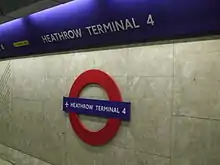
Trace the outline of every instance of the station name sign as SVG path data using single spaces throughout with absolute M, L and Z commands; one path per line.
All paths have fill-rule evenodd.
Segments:
M 94 48 L 110 46 L 122 45 L 163 40 L 177 39 L 182 38 L 215 35 L 220 34 L 220 1 L 200 0 L 151 0 L 111 0 L 107 1 L 85 0 L 77 0 L 61 5 L 18 19 L 0 25 L 0 58 L 26 56 L 34 54 L 40 54 L 74 50 Z
M 101 117 L 108 118 L 115 118 L 120 119 L 125 121 L 129 121 L 130 119 L 130 103 L 128 102 L 118 102 L 114 101 L 98 100 L 93 99 L 77 98 L 72 98 L 64 97 L 63 100 L 63 108 L 65 112 L 69 113 L 74 112 L 78 114 L 82 114 L 84 115 Z

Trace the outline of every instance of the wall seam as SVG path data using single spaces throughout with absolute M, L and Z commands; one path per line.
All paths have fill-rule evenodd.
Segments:
M 22 154 L 26 155 L 33 158 L 37 159 L 46 163 L 50 164 L 51 165 L 55 165 L 53 164 L 52 163 L 41 158 L 35 156 L 31 154 L 25 152 L 21 150 L 16 148 L 17 147 L 13 147 L 5 144 L 1 142 L 0 143 L 0 144 L 6 147 L 14 150 L 21 153 Z
M 179 115 L 176 114 L 171 115 L 174 117 L 184 118 L 188 118 L 202 120 L 213 121 L 220 122 L 220 119 L 211 118 L 207 117 L 202 117 L 190 116 L 182 114 L 177 114 Z
M 173 70 L 172 75 L 172 84 L 171 93 L 172 91 L 171 98 L 171 107 L 170 122 L 170 148 L 169 152 L 170 150 L 169 156 L 170 154 L 170 165 L 172 165 L 172 154 L 173 140 L 173 136 L 172 138 L 173 132 L 173 114 L 172 116 L 174 109 L 174 89 L 175 73 L 175 50 L 174 45 L 175 47 L 175 43 L 173 40 L 173 45 L 172 49 L 173 48 L 172 52 L 173 56 L 172 66 Z
M 170 159 L 170 158 L 169 154 L 168 156 L 160 154 L 147 152 L 148 151 L 138 150 L 133 149 L 130 147 L 126 147 L 114 145 L 110 145 L 113 147 L 126 150 L 131 150 L 138 153 L 148 154 L 150 156 L 155 156 L 163 158 Z
M 11 165 L 16 165 L 15 162 L 12 161 L 2 157 L 0 157 L 1 160 L 2 158 L 2 160 L 7 162 L 8 163 L 13 164 Z

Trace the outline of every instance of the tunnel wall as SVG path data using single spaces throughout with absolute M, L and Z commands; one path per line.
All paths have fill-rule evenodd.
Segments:
M 185 41 L 172 41 L 168 43 L 157 43 L 150 45 L 136 45 L 110 49 L 63 53 L 20 59 L 13 59 L 0 62 L 0 158 L 4 161 L 11 163 L 15 162 L 19 165 L 27 164 L 80 165 L 186 165 L 220 165 L 219 153 L 220 149 L 219 133 L 220 123 L 220 73 L 220 39 L 212 39 Z M 124 122 L 115 138 L 105 146 L 97 147 L 92 147 L 82 142 L 72 129 L 68 117 L 62 110 L 62 97 L 67 96 L 74 80 L 80 73 L 93 68 L 103 70 L 113 77 L 121 91 L 124 101 L 130 101 L 132 105 L 131 123 Z M 106 93 L 98 87 L 91 86 L 83 90 L 80 97 L 103 99 L 108 99 Z M 97 130 L 104 126 L 106 119 L 84 116 L 79 116 L 88 129 Z

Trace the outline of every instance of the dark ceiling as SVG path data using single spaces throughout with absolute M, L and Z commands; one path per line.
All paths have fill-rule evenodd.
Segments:
M 0 24 L 4 23 L 11 20 L 18 18 L 23 17 L 30 14 L 58 5 L 71 1 L 72 0 L 0 0 Z

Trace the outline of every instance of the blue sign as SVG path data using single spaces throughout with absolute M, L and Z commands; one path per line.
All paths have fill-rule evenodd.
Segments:
M 220 34 L 220 0 L 106 0 L 77 0 L 49 9 L 0 25 L 0 58 L 4 58 L 56 52 L 92 48 L 109 46 L 130 44 L 144 42 L 202 36 Z
M 126 121 L 130 121 L 131 111 L 131 104 L 128 102 L 120 102 L 101 100 L 88 99 L 80 98 L 74 98 L 64 97 L 63 100 L 63 110 L 68 113 L 74 112 L 78 114 L 82 114 L 90 116 L 95 116 L 107 118 L 115 118 L 120 119 Z

